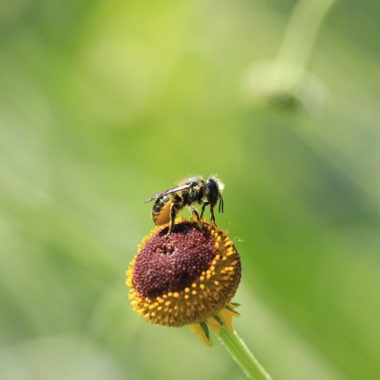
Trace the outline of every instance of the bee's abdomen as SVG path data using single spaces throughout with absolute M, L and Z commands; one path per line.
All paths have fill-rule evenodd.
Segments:
M 155 224 L 157 225 L 161 225 L 169 222 L 170 220 L 170 209 L 173 202 L 173 199 L 168 197 L 169 196 L 163 196 L 165 197 L 158 198 L 153 206 L 152 211 L 152 218 Z

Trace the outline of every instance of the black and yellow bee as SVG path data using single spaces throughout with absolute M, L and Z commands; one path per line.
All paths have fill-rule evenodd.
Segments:
M 210 206 L 211 220 L 215 224 L 214 208 L 219 200 L 219 212 L 224 212 L 224 204 L 222 196 L 222 192 L 224 188 L 224 184 L 216 177 L 212 176 L 206 180 L 198 176 L 189 178 L 181 182 L 178 186 L 165 190 L 154 195 L 144 202 L 148 202 L 155 200 L 152 210 L 152 219 L 156 225 L 161 225 L 170 222 L 168 233 L 172 232 L 176 216 L 180 210 L 187 206 L 199 222 L 203 216 L 206 206 Z M 197 203 L 202 205 L 200 216 L 197 210 L 192 204 Z

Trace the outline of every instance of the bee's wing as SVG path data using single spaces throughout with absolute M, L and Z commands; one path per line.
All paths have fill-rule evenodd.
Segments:
M 157 193 L 151 197 L 144 201 L 147 203 L 151 201 L 159 198 L 165 195 L 173 193 L 190 188 L 191 186 L 191 184 L 189 183 L 187 184 L 186 184 L 178 186 L 165 190 L 161 192 Z

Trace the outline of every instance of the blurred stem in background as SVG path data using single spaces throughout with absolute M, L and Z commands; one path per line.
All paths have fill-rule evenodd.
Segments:
M 276 59 L 277 62 L 285 62 L 292 65 L 298 72 L 298 80 L 300 80 L 306 68 L 308 62 L 312 53 L 317 35 L 326 16 L 328 11 L 336 0 L 300 0 L 295 6 L 286 29 L 284 38 Z
M 324 96 L 324 87 L 321 81 L 314 75 L 306 71 L 306 67 L 312 53 L 317 35 L 328 12 L 335 0 L 323 0 L 317 1 L 301 0 L 295 6 L 285 31 L 285 36 L 276 58 L 270 61 L 260 62 L 254 65 L 249 74 L 247 81 L 247 95 L 254 102 L 268 102 L 288 107 L 293 107 L 299 104 L 303 105 L 306 109 L 314 109 L 322 103 Z

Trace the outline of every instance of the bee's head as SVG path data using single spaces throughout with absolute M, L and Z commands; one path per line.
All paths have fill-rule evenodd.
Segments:
M 223 204 L 222 192 L 224 188 L 224 186 L 223 182 L 218 179 L 217 177 L 213 176 L 207 179 L 205 183 L 205 196 L 210 204 L 211 206 L 215 206 L 219 199 L 219 212 L 223 212 L 224 205 Z

